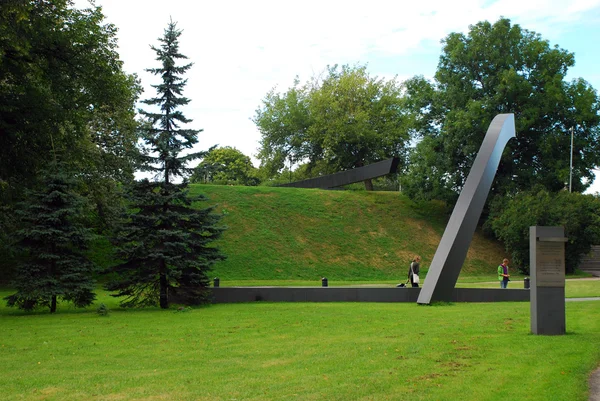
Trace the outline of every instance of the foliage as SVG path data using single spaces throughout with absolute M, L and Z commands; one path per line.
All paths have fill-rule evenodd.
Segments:
M 49 307 L 51 313 L 56 312 L 58 298 L 71 302 L 77 307 L 84 307 L 92 303 L 95 298 L 94 289 L 95 285 L 92 275 L 95 267 L 86 257 L 84 253 L 89 247 L 92 236 L 90 230 L 83 225 L 82 216 L 84 200 L 75 192 L 76 182 L 69 176 L 73 175 L 54 163 L 45 174 L 38 190 L 27 193 L 27 199 L 18 210 L 22 227 L 17 234 L 21 240 L 17 245 L 25 251 L 26 257 L 18 269 L 14 283 L 17 292 L 6 298 L 9 306 L 15 306 L 29 311 L 41 306 Z
M 119 234 L 117 257 L 124 262 L 110 269 L 116 277 L 110 280 L 105 287 L 111 291 L 116 291 L 115 296 L 127 298 L 122 302 L 122 306 L 137 306 L 156 305 L 159 300 L 161 308 L 168 308 L 171 297 L 175 296 L 179 303 L 189 304 L 206 301 L 206 290 L 210 285 L 208 273 L 214 262 L 223 258 L 220 252 L 210 244 L 220 236 L 224 228 L 217 225 L 220 219 L 220 215 L 213 213 L 213 207 L 198 209 L 191 207 L 192 203 L 205 200 L 204 196 L 190 197 L 184 185 L 162 183 L 159 189 L 155 183 L 143 180 L 133 184 L 128 196 L 130 206 L 134 211 L 129 216 L 130 220 Z
M 600 102 L 594 89 L 582 79 L 566 82 L 567 70 L 574 65 L 574 54 L 557 47 L 553 47 L 539 35 L 520 27 L 503 18 L 494 23 L 484 22 L 471 26 L 468 34 L 452 33 L 446 37 L 434 81 L 430 82 L 419 76 L 406 82 L 407 105 L 411 111 L 411 126 L 425 139 L 418 144 L 410 159 L 407 184 L 403 186 L 412 197 L 427 199 L 435 198 L 454 203 L 464 182 L 491 120 L 499 113 L 514 113 L 517 136 L 509 142 L 499 166 L 492 192 L 499 195 L 512 194 L 540 185 L 554 193 L 569 185 L 570 128 L 574 126 L 573 179 L 573 191 L 583 192 L 594 178 L 593 169 L 600 164 Z
M 97 309 L 97 314 L 101 316 L 108 316 L 110 311 L 110 310 L 106 305 L 105 303 L 100 303 L 100 304 Z
M 70 169 L 78 172 L 79 181 L 77 191 L 88 198 L 94 226 L 104 231 L 111 229 L 120 208 L 119 183 L 132 179 L 137 156 L 136 144 L 137 138 L 134 105 L 140 90 L 136 77 L 125 73 L 117 52 L 116 27 L 103 21 L 104 17 L 99 6 L 81 10 L 73 8 L 72 2 L 66 0 L 42 1 L 4 0 L 0 9 L 0 205 L 5 206 L 4 212 L 0 212 L 0 239 L 13 237 L 15 228 L 11 218 L 13 205 L 23 198 L 25 189 L 35 187 L 41 170 L 50 164 L 55 154 L 60 155 L 62 160 Z M 5 246 L 11 242 L 2 240 L 0 244 L 0 263 L 5 263 L 12 251 Z M 6 264 L 0 270 L 5 275 L 10 267 Z
M 187 162 L 194 160 L 205 155 L 205 152 L 190 153 L 184 156 L 180 153 L 186 149 L 191 149 L 198 141 L 197 136 L 202 130 L 180 128 L 180 124 L 186 124 L 193 121 L 184 116 L 180 108 L 188 104 L 190 100 L 182 95 L 183 90 L 188 81 L 182 77 L 194 64 L 176 65 L 177 59 L 188 59 L 179 50 L 179 37 L 183 31 L 176 29 L 176 23 L 171 21 L 165 31 L 164 36 L 158 39 L 161 43 L 161 47 L 150 46 L 157 54 L 156 60 L 163 64 L 159 67 L 145 70 L 161 77 L 162 84 L 151 85 L 156 91 L 158 96 L 141 101 L 145 104 L 158 107 L 156 111 L 138 110 L 149 122 L 141 127 L 143 139 L 145 143 L 142 170 L 155 172 L 166 184 L 177 178 L 185 178 L 190 171 L 186 166 Z
M 525 273 L 529 273 L 529 226 L 563 226 L 568 240 L 565 247 L 566 273 L 573 273 L 580 263 L 582 255 L 589 253 L 591 245 L 600 243 L 600 199 L 592 195 L 585 195 L 563 191 L 556 193 L 551 193 L 544 189 L 540 189 L 520 193 L 512 198 L 495 201 L 490 218 L 486 224 L 491 228 L 497 237 L 503 241 L 507 249 L 512 254 L 512 264 Z
M 161 308 L 168 308 L 171 296 L 175 295 L 180 303 L 192 303 L 206 301 L 206 289 L 209 285 L 208 273 L 213 263 L 225 257 L 210 243 L 220 236 L 224 228 L 217 226 L 220 216 L 214 213 L 212 207 L 199 210 L 191 206 L 193 202 L 205 200 L 204 196 L 188 197 L 188 182 L 175 183 L 175 179 L 187 176 L 187 162 L 201 156 L 204 152 L 192 153 L 182 156 L 181 152 L 197 143 L 198 130 L 179 128 L 180 124 L 192 122 L 180 112 L 180 107 L 189 103 L 189 99 L 181 96 L 186 80 L 181 77 L 192 65 L 176 66 L 177 60 L 187 58 L 179 52 L 179 37 L 182 32 L 176 28 L 176 23 L 170 22 L 160 40 L 161 48 L 152 47 L 162 66 L 147 70 L 162 77 L 162 83 L 154 86 L 158 96 L 144 101 L 147 105 L 158 106 L 160 110 L 155 112 L 140 111 L 148 120 L 142 127 L 142 135 L 145 142 L 144 169 L 155 172 L 161 180 L 152 182 L 147 179 L 130 184 L 127 194 L 131 211 L 116 241 L 118 248 L 118 258 L 123 262 L 112 268 L 112 278 L 106 285 L 107 290 L 116 291 L 114 296 L 127 298 L 121 303 L 126 306 L 154 305 L 158 302 Z
M 58 0 L 54 2 L 9 0 L 0 9 L 0 128 L 0 181 L 8 185 L 3 192 L 5 196 L 28 182 L 34 182 L 38 171 L 52 159 L 52 151 L 68 155 L 68 162 L 81 169 L 90 165 L 95 166 L 84 170 L 100 170 L 103 174 L 120 179 L 132 174 L 131 159 L 135 154 L 136 133 L 133 106 L 140 90 L 134 77 L 124 73 L 116 49 L 116 28 L 110 24 L 101 24 L 104 18 L 99 7 L 83 10 L 73 9 L 70 1 Z
M 260 148 L 258 156 L 261 161 L 261 168 L 265 173 L 266 178 L 271 178 L 284 168 L 286 160 L 292 163 L 307 159 L 314 159 L 313 154 L 318 154 L 321 150 L 318 145 L 313 143 L 308 134 L 308 128 L 310 124 L 310 118 L 308 110 L 308 97 L 310 92 L 306 86 L 300 86 L 298 78 L 296 78 L 293 87 L 283 94 L 278 93 L 273 89 L 269 91 L 263 100 L 263 106 L 257 109 L 253 120 L 261 133 Z
M 270 91 L 263 101 L 263 105 L 255 112 L 254 120 L 262 136 L 259 157 L 267 178 L 271 178 L 284 169 L 286 162 L 306 165 L 307 172 L 312 173 L 313 168 L 321 164 L 317 173 L 327 174 L 362 166 L 394 156 L 404 157 L 408 143 L 409 136 L 403 112 L 403 102 L 398 84 L 394 78 L 388 81 L 369 75 L 365 66 L 343 66 L 339 69 L 337 65 L 328 68 L 327 74 L 322 80 L 300 86 L 297 78 L 292 88 L 282 94 Z M 370 182 L 365 182 L 366 187 L 370 190 Z
M 259 184 L 256 168 L 252 164 L 250 157 L 245 155 L 240 151 L 235 148 L 227 146 L 222 148 L 215 147 L 210 149 L 202 161 L 194 170 L 194 172 L 190 179 L 191 183 L 211 183 L 223 185 L 241 185 L 254 186 Z
M 447 172 L 446 167 L 440 159 L 441 148 L 438 144 L 438 139 L 427 136 L 422 139 L 411 153 L 408 174 L 400 177 L 403 192 L 415 200 L 442 200 L 452 204 L 457 197 L 458 187 L 448 187 L 450 174 Z

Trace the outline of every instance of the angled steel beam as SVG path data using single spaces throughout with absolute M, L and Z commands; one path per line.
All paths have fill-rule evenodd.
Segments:
M 328 189 L 346 185 L 382 176 L 396 172 L 399 163 L 399 159 L 394 157 L 365 166 L 320 177 L 280 185 L 278 186 L 285 187 L 308 188 L 315 188 Z
M 431 264 L 417 301 L 418 304 L 429 304 L 433 301 L 451 301 L 454 288 L 467 254 L 478 221 L 492 185 L 493 180 L 496 174 L 502 153 L 508 141 L 515 136 L 514 114 L 499 114 L 492 120 L 451 216 Z

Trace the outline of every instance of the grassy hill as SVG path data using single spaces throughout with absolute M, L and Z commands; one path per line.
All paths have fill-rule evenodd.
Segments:
M 448 217 L 444 212 L 444 205 L 434 202 L 417 204 L 399 192 L 335 191 L 289 188 L 191 185 L 191 194 L 205 194 L 210 200 L 201 206 L 218 204 L 217 210 L 224 214 L 223 223 L 229 227 L 217 244 L 229 258 L 215 265 L 213 274 L 224 280 L 318 280 L 325 275 L 331 280 L 357 281 L 362 280 L 397 280 L 406 275 L 410 261 L 415 253 L 423 257 L 422 267 L 428 268 L 444 230 Z M 505 255 L 502 245 L 476 233 L 460 275 L 494 275 L 498 264 Z

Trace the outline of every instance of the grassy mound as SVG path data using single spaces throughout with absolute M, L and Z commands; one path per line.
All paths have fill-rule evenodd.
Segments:
M 332 280 L 360 281 L 365 280 L 395 280 L 406 275 L 410 261 L 415 253 L 423 257 L 422 267 L 426 270 L 437 248 L 448 219 L 444 205 L 437 202 L 416 203 L 397 192 L 333 191 L 290 188 L 191 185 L 191 194 L 205 194 L 210 199 L 199 207 L 218 204 L 217 210 L 224 214 L 223 223 L 229 227 L 217 244 L 229 258 L 215 265 L 213 274 L 224 280 L 317 280 L 324 275 Z M 495 274 L 497 266 L 505 255 L 501 244 L 486 238 L 479 231 L 474 238 L 461 274 L 471 276 Z

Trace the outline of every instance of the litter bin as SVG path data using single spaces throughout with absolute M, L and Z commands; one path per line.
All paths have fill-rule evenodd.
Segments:
M 219 277 L 215 277 L 214 280 L 214 287 L 219 287 L 220 285 L 220 281 Z
M 322 280 L 322 287 L 328 287 L 328 279 L 324 277 L 320 280 Z
M 525 289 L 529 289 L 530 287 L 530 278 L 526 277 L 524 279 L 524 287 Z

